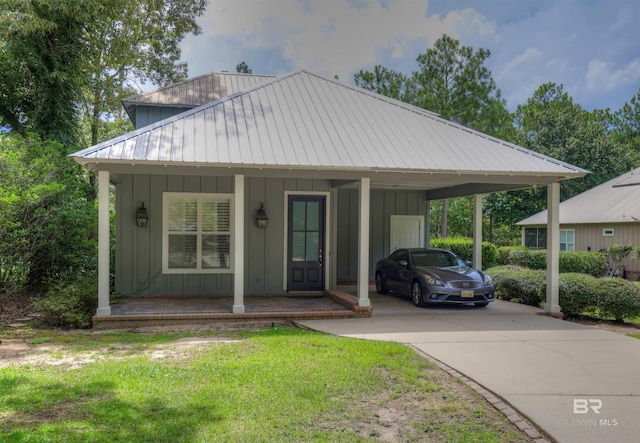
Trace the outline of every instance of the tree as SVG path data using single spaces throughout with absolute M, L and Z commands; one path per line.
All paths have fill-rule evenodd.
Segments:
M 615 125 L 614 132 L 616 139 L 621 143 L 626 145 L 628 154 L 630 157 L 629 161 L 635 166 L 640 166 L 640 88 L 637 94 L 631 98 L 629 102 L 625 103 L 622 108 L 615 113 L 614 118 Z
M 409 103 L 415 103 L 415 87 L 408 77 L 403 74 L 379 65 L 375 65 L 373 72 L 361 70 L 353 76 L 356 86 L 393 98 Z
M 251 74 L 252 73 L 252 69 L 248 66 L 246 62 L 243 61 L 237 65 L 236 68 L 236 72 L 239 73 Z
M 461 46 L 459 41 L 445 35 L 439 40 L 435 42 L 434 47 L 419 55 L 417 59 L 419 70 L 413 73 L 412 79 L 416 89 L 416 99 L 419 106 L 437 113 L 441 117 L 492 135 L 503 135 L 504 128 L 509 128 L 510 117 L 489 70 L 484 64 L 491 52 L 482 48 L 474 52 L 473 47 Z M 442 203 L 441 235 L 446 238 L 448 227 L 448 200 L 444 199 Z
M 122 111 L 121 99 L 136 93 L 136 86 L 149 82 L 159 86 L 183 79 L 187 74 L 187 64 L 179 61 L 181 53 L 179 44 L 187 33 L 199 34 L 201 29 L 195 20 L 205 11 L 207 0 L 137 0 L 112 0 L 108 2 L 99 2 L 100 18 L 89 24 L 90 32 L 86 34 L 87 49 L 85 61 L 86 74 L 82 100 L 83 114 L 88 118 L 91 132 L 89 142 L 93 145 L 102 140 L 101 134 L 105 129 L 104 123 L 120 116 Z
M 0 109 L 0 124 L 22 133 L 32 130 L 46 138 L 72 145 L 80 140 L 77 118 L 81 115 L 86 119 L 90 134 L 83 140 L 83 144 L 97 144 L 102 138 L 101 133 L 107 124 L 121 116 L 121 99 L 136 92 L 134 87 L 149 82 L 159 85 L 186 77 L 186 64 L 180 62 L 180 42 L 187 33 L 199 34 L 200 28 L 194 20 L 204 12 L 207 0 L 141 0 L 137 1 L 115 0 L 104 2 L 97 0 L 0 0 L 2 19 L 0 26 L 0 58 L 3 68 L 0 72 L 0 88 L 3 100 Z
M 78 141 L 77 121 L 78 115 L 77 109 L 82 81 L 82 58 L 86 48 L 84 37 L 87 32 L 87 24 L 97 17 L 95 8 L 87 8 L 83 0 L 71 0 L 64 2 L 51 2 L 43 0 L 0 0 L 0 79 L 0 125 L 23 134 L 29 131 L 35 132 L 45 139 L 55 139 L 71 146 Z

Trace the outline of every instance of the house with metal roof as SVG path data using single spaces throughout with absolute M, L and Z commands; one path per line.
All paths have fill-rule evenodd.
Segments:
M 560 241 L 560 250 L 602 251 L 612 244 L 630 244 L 636 246 L 640 245 L 640 168 L 636 168 L 613 179 L 564 201 L 559 205 Z M 522 245 L 531 248 L 546 249 L 547 217 L 546 209 L 517 223 L 522 227 Z M 638 260 L 628 259 L 625 264 L 627 276 L 636 279 L 640 278 L 640 264 Z
M 376 261 L 399 247 L 428 245 L 428 201 L 474 194 L 474 264 L 481 268 L 482 194 L 537 185 L 548 185 L 550 236 L 557 235 L 557 211 L 560 181 L 586 175 L 585 170 L 444 120 L 429 111 L 303 70 L 277 77 L 213 74 L 123 100 L 137 129 L 71 155 L 73 159 L 99 176 L 99 302 L 97 317 L 112 316 L 109 291 L 109 185 L 115 185 L 116 232 L 115 289 L 122 294 L 233 294 L 229 313 L 245 313 L 245 295 L 334 290 L 339 282 L 349 281 L 357 285 L 356 306 L 370 308 L 368 289 Z M 548 312 L 560 312 L 557 299 L 557 250 L 551 247 L 549 297 Z

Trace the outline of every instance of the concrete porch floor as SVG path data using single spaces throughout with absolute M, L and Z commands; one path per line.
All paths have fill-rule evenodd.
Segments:
M 351 287 L 344 290 L 326 290 L 322 292 L 277 294 L 246 294 L 244 300 L 245 314 L 232 314 L 233 295 L 167 296 L 129 296 L 112 303 L 110 316 L 93 316 L 93 329 L 126 328 L 148 326 L 169 326 L 173 325 L 229 323 L 256 320 L 266 322 L 316 319 L 355 318 L 372 317 L 372 307 L 360 307 Z

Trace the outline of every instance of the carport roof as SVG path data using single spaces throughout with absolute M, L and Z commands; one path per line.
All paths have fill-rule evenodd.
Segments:
M 303 70 L 281 76 L 83 150 L 71 155 L 75 160 L 93 170 L 109 170 L 113 172 L 203 174 L 203 168 L 214 168 L 216 173 L 238 173 L 256 176 L 327 178 L 346 182 L 361 177 L 370 177 L 372 187 L 409 187 L 431 191 L 430 199 L 552 183 L 585 175 L 585 170 L 455 124 L 423 109 Z

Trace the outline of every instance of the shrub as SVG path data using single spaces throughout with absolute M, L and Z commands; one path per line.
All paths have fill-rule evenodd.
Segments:
M 559 255 L 559 273 L 584 273 L 596 277 L 600 277 L 604 275 L 608 266 L 606 257 L 603 253 L 597 252 L 575 251 L 561 251 Z M 508 260 L 508 264 L 525 267 L 536 270 L 541 270 L 546 269 L 546 264 L 547 250 L 539 250 L 517 249 L 513 248 L 509 250 Z
M 562 311 L 566 316 L 573 317 L 578 316 L 588 310 L 591 310 L 595 305 L 599 284 L 599 280 L 592 276 L 579 273 L 565 273 L 559 275 L 559 301 Z M 546 286 L 542 289 L 546 292 Z
M 533 306 L 539 306 L 543 300 L 543 296 L 541 291 L 545 281 L 546 276 L 545 271 L 524 269 L 525 270 L 516 270 L 499 277 L 500 281 L 496 289 L 497 297 L 506 300 L 516 300 L 521 303 Z
M 527 251 L 528 249 L 523 246 L 503 246 L 498 248 L 497 253 L 497 265 L 510 265 L 509 258 L 511 251 L 516 250 L 522 250 Z
M 640 288 L 634 282 L 618 279 L 605 278 L 599 280 L 600 284 L 597 291 L 596 305 L 600 313 L 600 316 L 604 318 L 613 318 L 616 322 L 621 322 L 626 318 L 634 318 L 640 316 Z
M 518 272 L 523 272 L 527 269 L 522 267 L 511 265 L 505 265 L 503 266 L 498 266 L 490 268 L 483 272 L 488 275 L 493 279 L 494 285 L 498 288 L 501 284 L 504 278 Z
M 430 239 L 430 246 L 432 247 L 446 249 L 450 250 L 464 260 L 471 261 L 473 257 L 473 240 L 465 237 L 453 237 L 441 238 L 439 237 Z M 497 248 L 492 243 L 486 242 L 482 242 L 482 264 L 485 269 L 496 265 L 497 260 Z
M 44 297 L 34 302 L 34 304 L 41 316 L 39 320 L 43 325 L 52 327 L 75 328 L 89 328 L 92 324 L 92 317 L 97 307 L 97 295 L 98 291 L 95 277 L 83 277 L 71 283 L 65 283 L 63 282 L 52 284 Z
M 572 251 L 561 251 L 559 259 L 559 267 L 561 273 L 583 273 L 598 278 L 604 276 L 608 267 L 606 255 L 600 252 Z

